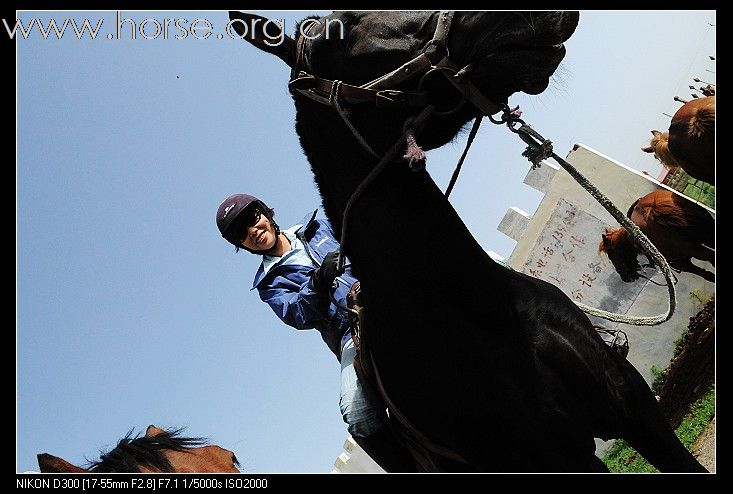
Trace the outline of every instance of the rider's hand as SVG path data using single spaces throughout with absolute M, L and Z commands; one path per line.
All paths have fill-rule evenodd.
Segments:
M 315 269 L 312 274 L 313 285 L 316 291 L 325 291 L 331 288 L 334 280 L 338 275 L 337 265 L 339 252 L 337 250 L 327 253 L 320 267 Z

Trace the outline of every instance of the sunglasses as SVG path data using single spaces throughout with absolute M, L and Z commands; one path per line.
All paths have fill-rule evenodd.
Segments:
M 255 225 L 260 219 L 262 215 L 262 211 L 257 206 L 251 209 L 244 212 L 239 223 L 242 228 L 248 228 Z

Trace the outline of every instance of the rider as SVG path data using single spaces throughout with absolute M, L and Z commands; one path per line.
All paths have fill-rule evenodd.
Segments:
M 274 211 L 256 197 L 246 194 L 235 194 L 223 201 L 217 211 L 216 221 L 222 237 L 234 245 L 237 252 L 242 248 L 263 258 L 253 283 L 263 301 L 267 303 L 284 323 L 296 329 L 317 329 L 329 348 L 341 362 L 341 385 L 340 410 L 349 432 L 358 444 L 387 472 L 414 471 L 414 464 L 407 450 L 393 436 L 385 411 L 371 402 L 358 380 L 354 367 L 354 359 L 356 352 L 349 327 L 349 314 L 345 309 L 347 293 L 356 279 L 348 267 L 342 275 L 336 271 L 339 245 L 328 220 L 316 218 L 317 210 L 305 217 L 301 223 L 282 231 L 274 219 Z M 335 286 L 333 297 L 339 304 L 334 303 L 329 292 Z

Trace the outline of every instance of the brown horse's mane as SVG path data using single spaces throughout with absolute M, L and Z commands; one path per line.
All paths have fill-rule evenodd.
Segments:
M 206 440 L 202 438 L 179 436 L 183 429 L 172 429 L 153 436 L 143 436 L 137 435 L 133 437 L 133 430 L 131 430 L 120 440 L 115 448 L 107 453 L 101 454 L 100 459 L 89 463 L 88 470 L 94 473 L 104 473 L 127 472 L 139 473 L 141 465 L 153 468 L 161 472 L 175 472 L 174 468 L 164 454 L 164 450 L 182 451 L 206 444 Z

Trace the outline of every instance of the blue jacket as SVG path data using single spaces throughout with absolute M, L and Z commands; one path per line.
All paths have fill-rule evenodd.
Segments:
M 312 266 L 282 265 L 277 263 L 265 274 L 261 264 L 256 274 L 253 285 L 258 291 L 261 300 L 267 303 L 284 323 L 296 329 L 317 329 L 328 346 L 340 361 L 342 339 L 350 337 L 348 312 L 336 306 L 331 300 L 329 294 L 315 291 L 311 280 Z M 326 254 L 340 247 L 328 220 L 316 218 L 317 210 L 305 217 L 300 228 L 296 231 L 296 235 L 303 243 L 310 258 L 319 266 Z M 356 279 L 347 266 L 346 271 L 337 278 L 338 285 L 333 296 L 342 307 L 346 307 L 346 295 Z

